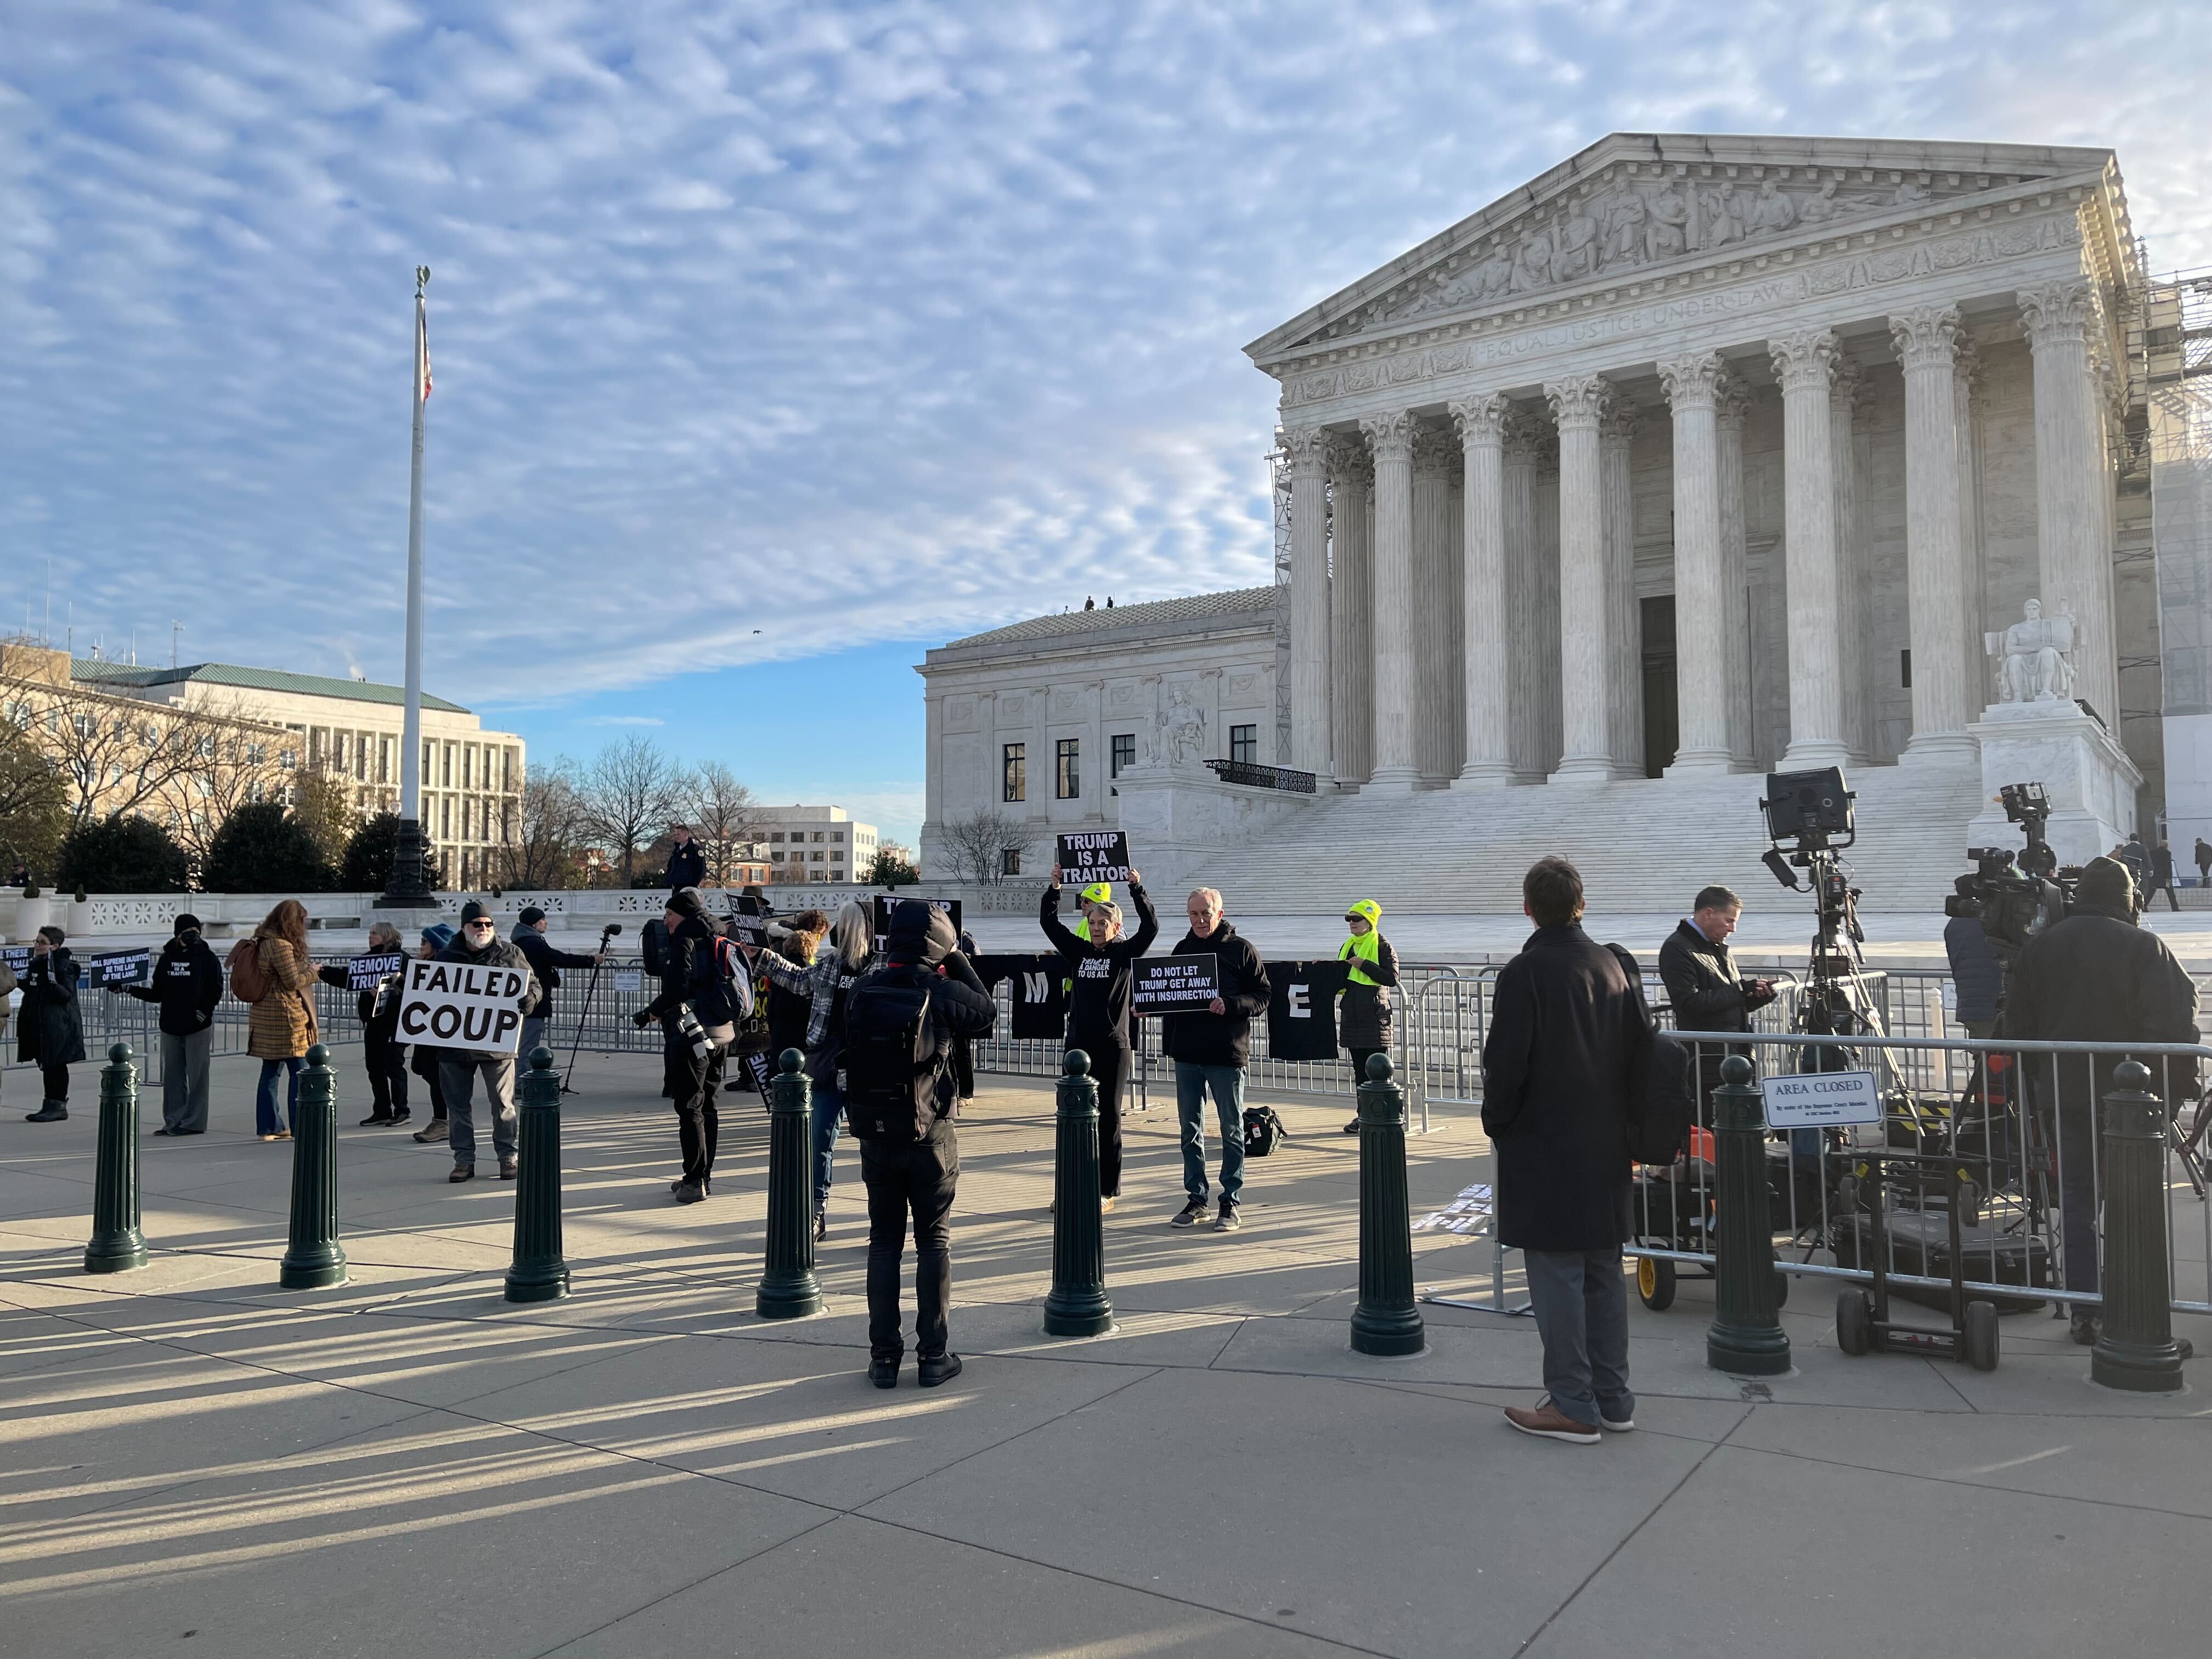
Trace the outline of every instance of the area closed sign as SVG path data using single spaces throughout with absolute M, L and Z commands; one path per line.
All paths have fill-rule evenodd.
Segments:
M 1766 1125 L 1775 1130 L 1878 1124 L 1883 1121 L 1883 1109 L 1875 1073 L 1871 1071 L 1845 1071 L 1769 1077 L 1760 1082 Z
M 414 960 L 408 962 L 399 1017 L 400 1041 L 466 1050 L 514 1053 L 518 1046 L 521 1018 L 519 1006 L 528 982 L 527 971 L 498 964 L 476 965 L 453 962 Z

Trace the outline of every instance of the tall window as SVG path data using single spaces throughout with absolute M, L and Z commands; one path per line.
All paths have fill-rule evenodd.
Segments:
M 1018 876 L 1021 872 L 1021 849 L 1018 848 L 1006 848 L 1001 851 L 1001 872 L 1004 876 Z
M 1079 760 L 1079 739 L 1070 738 L 1057 740 L 1055 757 L 1055 795 L 1059 799 L 1075 799 L 1080 797 Z
M 1257 724 L 1233 725 L 1230 729 L 1231 741 L 1230 760 L 1236 763 L 1256 763 L 1258 759 Z
M 1132 733 L 1114 734 L 1110 740 L 1110 773 L 1112 777 L 1118 778 L 1125 768 L 1133 767 L 1135 763 L 1135 735 Z
M 1002 771 L 1002 799 L 1008 803 L 1024 802 L 1026 799 L 1025 758 L 1025 744 L 1009 744 L 1003 746 Z

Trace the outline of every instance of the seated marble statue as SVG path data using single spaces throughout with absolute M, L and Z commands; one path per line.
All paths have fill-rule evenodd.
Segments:
M 2039 600 L 2031 598 L 2025 604 L 2023 619 L 2000 634 L 1991 633 L 1986 636 L 1990 653 L 1998 658 L 1999 701 L 2014 703 L 2070 699 L 2075 675 L 2071 657 L 2075 643 L 2075 620 L 2063 602 L 2057 615 L 2045 618 Z

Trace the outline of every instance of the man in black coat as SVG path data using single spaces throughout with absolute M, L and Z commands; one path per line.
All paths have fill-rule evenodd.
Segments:
M 950 1213 L 957 1192 L 960 1161 L 954 1121 L 959 1098 L 949 1064 L 940 1064 L 916 1083 L 932 1102 L 933 1118 L 927 1133 L 917 1139 L 860 1135 L 864 1119 L 848 1111 L 860 1145 L 870 1219 L 866 1287 L 869 1315 L 870 1380 L 879 1388 L 894 1388 L 903 1352 L 899 1274 L 910 1215 L 916 1255 L 916 1350 L 920 1385 L 936 1387 L 959 1375 L 963 1363 L 949 1347 Z M 852 1023 L 865 988 L 927 987 L 933 1052 L 949 1060 L 954 1039 L 986 1037 L 995 1022 L 995 1004 L 957 944 L 957 936 L 945 914 L 922 901 L 908 899 L 892 908 L 882 959 L 854 986 L 848 1003 L 848 1042 L 862 1036 Z
M 543 908 L 530 905 L 520 911 L 510 938 L 528 962 L 544 994 L 535 1012 L 525 1020 L 520 1039 L 520 1054 L 525 1060 L 539 1046 L 554 1016 L 553 994 L 562 985 L 560 970 L 562 967 L 590 968 L 605 963 L 605 954 L 563 951 L 553 947 L 546 936 L 550 920 Z
M 1174 948 L 1173 955 L 1212 954 L 1217 959 L 1219 994 L 1206 1011 L 1163 1015 L 1163 1049 L 1174 1061 L 1187 1202 L 1170 1224 L 1191 1227 L 1203 1218 L 1208 1207 L 1203 1110 L 1206 1091 L 1212 1092 L 1222 1142 L 1219 1207 L 1213 1230 L 1223 1232 L 1237 1230 L 1245 1158 L 1243 1121 L 1244 1086 L 1250 1051 L 1250 1021 L 1267 1013 L 1271 986 L 1257 950 L 1225 921 L 1221 893 L 1209 887 L 1193 890 L 1186 902 L 1189 929 Z
M 226 990 L 222 964 L 202 937 L 200 919 L 186 912 L 173 919 L 172 937 L 152 964 L 152 984 L 110 987 L 136 999 L 158 1006 L 163 1075 L 162 1127 L 152 1132 L 161 1138 L 204 1133 L 208 1124 L 213 1015 Z
M 664 875 L 665 884 L 672 891 L 686 888 L 696 888 L 705 880 L 706 866 L 702 850 L 694 841 L 689 827 L 681 823 L 670 826 L 673 844 Z
M 1580 875 L 1565 859 L 1544 858 L 1523 877 L 1524 908 L 1537 929 L 1497 979 L 1490 1029 L 1484 1048 L 1483 1127 L 1495 1145 L 1497 1218 L 1503 1244 L 1522 1249 L 1541 1341 L 1547 1397 L 1533 1408 L 1508 1407 L 1506 1418 L 1520 1431 L 1580 1443 L 1597 1443 L 1602 1428 L 1623 1432 L 1635 1426 L 1627 1369 L 1626 1293 L 1620 1248 L 1630 1236 L 1632 1182 L 1627 1111 L 1648 1078 L 1651 1042 L 1638 994 L 1620 958 L 1582 930 L 1583 890 Z
M 1777 993 L 1765 979 L 1745 979 L 1738 971 L 1727 942 L 1741 920 L 1740 897 L 1726 886 L 1711 885 L 1697 893 L 1691 916 L 1682 921 L 1661 946 L 1656 964 L 1673 1012 L 1673 1025 L 1681 1030 L 1748 1033 L 1752 1029 L 1751 1012 L 1773 1000 Z M 1720 1063 L 1732 1049 L 1727 1043 L 1698 1043 L 1693 1054 L 1701 1101 L 1717 1085 Z
M 2174 858 L 2169 842 L 2163 837 L 2151 854 L 2154 885 L 2167 897 L 2171 910 L 2178 911 L 2179 908 L 2175 890 Z
M 2193 858 L 2199 872 L 2198 886 L 2203 887 L 2212 886 L 2212 843 L 2201 836 L 2196 839 Z
M 2068 916 L 2033 937 L 2016 957 L 1998 1028 L 2000 1038 L 2112 1042 L 2116 1051 L 2090 1054 L 2026 1056 L 2031 1093 L 2046 1124 L 2055 1115 L 2057 1132 L 2064 1281 L 2069 1291 L 2100 1291 L 2096 1218 L 2099 1107 L 2130 1042 L 2195 1043 L 2198 1039 L 2197 990 L 2194 981 L 2161 938 L 2137 927 L 2129 872 L 2118 860 L 2100 857 L 2086 866 Z M 2170 1101 L 2196 1094 L 2198 1085 L 2196 1065 L 2190 1058 L 2149 1056 L 2154 1086 Z M 2096 1339 L 2096 1315 L 2087 1306 L 2073 1304 L 2073 1335 L 2085 1346 Z

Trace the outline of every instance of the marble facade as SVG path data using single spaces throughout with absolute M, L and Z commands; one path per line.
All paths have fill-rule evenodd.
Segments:
M 1374 792 L 1586 785 L 1782 767 L 1897 763 L 1973 771 L 1984 708 L 2000 700 L 1984 635 L 2016 622 L 2029 597 L 2073 621 L 2075 696 L 2124 768 L 2120 672 L 2131 623 L 2115 591 L 2115 551 L 2130 539 L 2113 458 L 2140 410 L 2130 393 L 2125 320 L 2143 283 L 2114 155 L 2103 149 L 1614 134 L 1248 346 L 1280 388 L 1281 464 L 1288 479 L 1290 763 L 1340 787 Z M 1652 628 L 1654 599 L 1672 602 L 1671 675 Z

